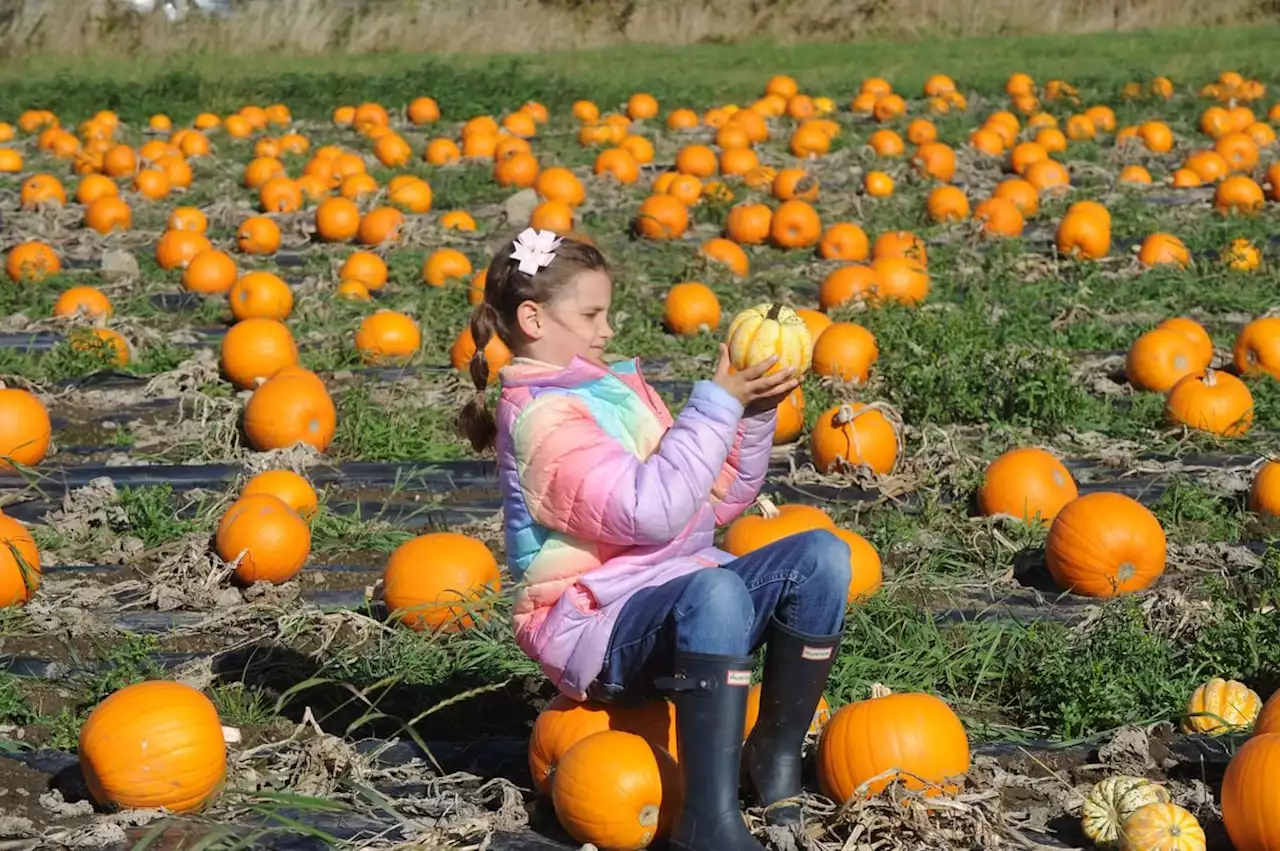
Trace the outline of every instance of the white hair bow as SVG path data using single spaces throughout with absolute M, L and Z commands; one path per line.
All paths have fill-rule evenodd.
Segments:
M 527 228 L 515 239 L 512 259 L 519 261 L 519 271 L 527 275 L 534 275 L 540 269 L 549 265 L 555 257 L 555 250 L 563 240 L 552 231 Z

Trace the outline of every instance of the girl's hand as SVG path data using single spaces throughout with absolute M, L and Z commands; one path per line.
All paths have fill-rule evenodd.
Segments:
M 722 342 L 720 346 L 720 355 L 713 381 L 740 401 L 744 407 L 746 416 L 768 411 L 777 407 L 800 383 L 798 378 L 793 377 L 793 369 L 788 367 L 771 374 L 765 374 L 777 361 L 776 355 L 743 371 L 731 372 L 728 346 Z

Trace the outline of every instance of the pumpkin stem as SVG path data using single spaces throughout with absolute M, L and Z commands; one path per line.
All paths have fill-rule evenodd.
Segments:
M 892 694 L 892 692 L 888 687 L 878 683 L 874 683 L 871 687 L 871 699 L 878 699 L 886 697 Z
M 778 321 L 780 314 L 780 312 L 783 306 L 781 303 L 773 303 L 766 317 L 767 320 Z
M 1217 386 L 1216 372 L 1211 368 L 1206 368 L 1203 380 L 1204 386 L 1211 388 Z
M 838 426 L 843 426 L 853 421 L 855 417 L 855 413 L 851 405 L 844 403 L 840 407 L 835 417 L 835 424 Z
M 780 513 L 775 503 L 767 497 L 763 496 L 759 496 L 756 501 L 761 510 L 762 514 L 765 518 L 772 519 L 777 517 Z

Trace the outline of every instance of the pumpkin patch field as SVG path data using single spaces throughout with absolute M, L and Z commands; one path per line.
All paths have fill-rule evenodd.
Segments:
M 579 57 L 544 75 L 514 61 L 377 74 L 318 70 L 203 84 L 197 74 L 80 84 L 67 75 L 17 84 L 0 98 L 0 848 L 661 848 L 679 758 L 665 702 L 620 710 L 567 702 L 515 645 L 497 472 L 455 432 L 455 414 L 473 395 L 469 313 L 483 297 L 487 259 L 528 226 L 593 241 L 613 265 L 612 355 L 633 358 L 676 416 L 696 380 L 711 377 L 721 341 L 739 370 L 774 352 L 806 374 L 780 408 L 771 466 L 758 503 L 724 531 L 719 545 L 736 556 L 807 529 L 830 528 L 851 547 L 848 625 L 808 746 L 804 836 L 783 834 L 747 813 L 769 848 L 1280 848 L 1280 564 L 1280 76 L 1264 61 L 1275 33 L 1260 29 L 1237 62 L 1225 36 L 1206 31 L 1203 51 L 1110 55 L 1081 36 L 1055 55 L 1037 40 L 981 58 L 982 42 L 882 47 L 636 49 L 632 76 Z M 490 400 L 508 350 L 489 342 Z M 869 741 L 895 742 L 895 756 L 870 755 Z

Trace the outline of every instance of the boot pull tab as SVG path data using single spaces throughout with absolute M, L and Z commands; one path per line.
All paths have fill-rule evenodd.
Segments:
M 710 683 L 704 679 L 695 680 L 683 675 L 678 675 L 667 677 L 658 677 L 653 681 L 656 688 L 663 691 L 680 692 L 705 691 L 709 689 Z

